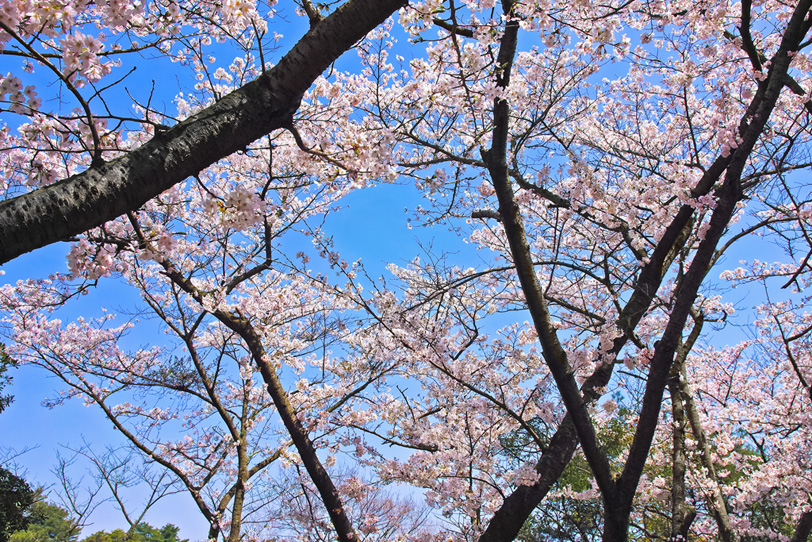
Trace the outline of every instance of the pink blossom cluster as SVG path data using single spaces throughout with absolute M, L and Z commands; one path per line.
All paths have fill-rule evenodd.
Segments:
M 11 103 L 9 111 L 20 114 L 27 114 L 38 109 L 41 104 L 41 100 L 37 97 L 37 93 L 33 86 L 28 86 L 23 89 L 22 82 L 16 77 L 9 73 L 5 77 L 0 76 L 0 101 L 7 101 Z
M 83 34 L 77 31 L 60 39 L 60 45 L 63 52 L 64 70 L 69 79 L 74 80 L 77 87 L 84 87 L 84 81 L 95 83 L 112 71 L 112 63 L 102 61 L 97 54 L 103 50 L 103 45 L 101 41 L 93 36 Z
M 67 255 L 71 277 L 3 287 L 0 298 L 12 354 L 61 378 L 65 398 L 76 396 L 100 408 L 149 460 L 164 467 L 218 529 L 241 524 L 236 495 L 269 527 L 255 527 L 258 540 L 288 531 L 307 541 L 326 536 L 332 528 L 287 430 L 298 423 L 332 477 L 359 532 L 370 540 L 408 540 L 414 510 L 381 491 L 387 485 L 407 484 L 437 521 L 412 540 L 475 540 L 509 494 L 544 479 L 537 467 L 566 412 L 550 366 L 562 361 L 549 352 L 555 336 L 574 388 L 591 396 L 585 410 L 601 441 L 612 442 L 609 468 L 620 470 L 642 416 L 641 402 L 675 307 L 684 300 L 682 281 L 709 237 L 724 189 L 704 180 L 744 144 L 740 132 L 771 68 L 743 49 L 740 5 L 729 2 L 521 2 L 506 16 L 494 0 L 421 1 L 401 10 L 398 22 L 412 41 L 398 45 L 392 20 L 356 46 L 357 70 L 334 69 L 314 82 L 286 130 L 270 133 L 123 217 L 82 235 Z M 802 94 L 786 91 L 743 167 L 742 198 L 708 264 L 709 274 L 686 314 L 669 378 L 690 391 L 665 391 L 650 453 L 634 500 L 633 523 L 670 514 L 672 452 L 680 397 L 694 425 L 684 431 L 686 486 L 698 515 L 691 535 L 713 538 L 721 512 L 706 495 L 720 495 L 735 528 L 744 535 L 780 537 L 759 523 L 756 505 L 769 506 L 788 525 L 809 508 L 812 434 L 809 286 L 810 210 L 805 184 L 790 173 L 809 167 L 806 150 L 810 59 L 799 51 L 790 70 Z M 52 74 L 76 101 L 69 113 L 46 111 L 21 71 L 0 79 L 4 110 L 29 117 L 16 132 L 3 129 L 0 175 L 7 193 L 47 184 L 165 134 L 167 124 L 208 107 L 267 68 L 270 39 L 265 33 L 276 3 L 247 2 L 112 2 L 3 4 L 0 20 L 19 35 L 0 33 L 6 47 L 31 45 L 62 61 Z M 344 197 L 384 183 L 408 182 L 410 218 L 426 249 L 371 272 L 372 261 L 345 254 L 346 240 Z M 138 99 L 137 118 L 107 111 L 117 55 L 147 51 L 189 69 L 193 80 L 176 99 L 174 112 L 157 111 L 149 93 Z M 65 323 L 51 313 L 72 297 L 114 280 L 139 292 L 135 313 L 147 315 L 163 335 L 139 320 L 116 325 L 111 316 Z M 512 196 L 549 321 L 529 321 L 526 288 L 516 277 L 517 259 L 505 228 Z M 788 6 L 769 0 L 753 5 L 752 41 L 766 55 L 779 48 Z M 763 248 L 756 233 L 785 251 L 773 264 L 753 260 L 723 271 L 725 250 Z M 588 483 L 555 487 L 545 505 L 598 500 L 601 490 L 588 474 Z M 514 57 L 509 85 L 496 58 L 507 23 L 518 23 L 521 49 Z M 743 312 L 732 282 L 755 296 L 778 296 Z M 218 65 L 220 40 L 242 52 L 232 62 Z M 132 349 L 124 334 L 133 326 L 153 345 Z M 496 105 L 508 106 L 505 133 L 494 135 Z M 731 331 L 741 313 L 752 336 L 740 342 Z M 500 191 L 493 172 L 503 165 L 509 189 Z M 505 157 L 490 155 L 500 136 L 507 139 Z M 670 229 L 681 212 L 692 216 L 676 233 Z M 452 232 L 450 241 L 427 242 L 438 231 Z M 642 310 L 627 304 L 649 298 Z M 602 370 L 612 377 L 592 385 Z

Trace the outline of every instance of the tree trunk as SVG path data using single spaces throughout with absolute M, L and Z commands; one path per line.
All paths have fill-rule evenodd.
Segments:
M 55 184 L 0 203 L 0 264 L 27 252 L 72 237 L 140 207 L 153 197 L 276 129 L 289 125 L 304 93 L 314 80 L 343 53 L 408 1 L 404 0 L 349 0 L 329 16 L 312 26 L 311 30 L 272 68 L 253 81 L 229 94 L 209 107 L 159 134 L 139 148 L 107 163 L 103 163 Z
M 512 494 L 507 497 L 491 519 L 486 530 L 480 537 L 478 542 L 510 542 L 515 539 L 526 520 L 546 495 L 552 486 L 560 477 L 572 457 L 577 446 L 577 433 L 569 415 L 567 414 L 552 438 L 549 445 L 537 463 L 535 469 L 540 475 L 539 479 L 533 486 L 519 486 Z
M 628 538 L 629 523 L 631 510 L 631 506 L 624 506 L 612 505 L 609 501 L 611 498 L 604 497 L 604 517 L 603 542 L 626 542 Z
M 685 419 L 682 399 L 677 380 L 679 376 L 678 372 L 670 377 L 668 387 L 671 398 L 672 414 L 672 473 L 671 496 L 671 521 L 670 540 L 677 540 L 681 536 L 686 516 L 685 487 L 686 460 L 685 449 Z
M 809 538 L 810 532 L 812 532 L 812 511 L 808 511 L 801 515 L 792 538 L 790 542 L 807 542 Z
M 246 438 L 244 421 L 241 433 L 241 441 L 238 446 L 238 468 L 237 479 L 231 514 L 231 524 L 229 533 L 227 538 L 228 542 L 239 542 L 241 535 L 243 508 L 245 497 L 245 485 L 249 478 L 247 465 L 248 461 L 246 450 Z

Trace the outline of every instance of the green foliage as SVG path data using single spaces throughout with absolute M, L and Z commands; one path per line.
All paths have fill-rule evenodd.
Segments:
M 0 466 L 0 542 L 77 542 L 80 531 L 80 524 L 72 518 L 67 510 L 47 502 L 43 498 L 41 489 L 33 490 L 26 481 Z M 189 542 L 178 538 L 179 528 L 171 524 L 167 524 L 160 528 L 156 528 L 142 521 L 129 530 L 117 529 L 111 532 L 99 531 L 85 538 L 82 542 Z
M 147 523 L 141 522 L 128 531 L 117 529 L 110 532 L 103 531 L 99 531 L 85 538 L 82 542 L 188 542 L 188 540 L 180 540 L 178 536 L 179 528 L 171 524 L 167 524 L 159 529 L 153 527 Z
M 0 413 L 12 402 L 13 397 L 9 395 L 3 395 L 2 391 L 5 386 L 11 383 L 12 378 L 6 374 L 9 367 L 16 367 L 16 362 L 5 353 L 5 345 L 0 342 Z M 0 529 L 3 529 L 5 524 L 0 524 Z M 4 539 L 0 538 L 0 542 Z
M 0 542 L 7 542 L 13 533 L 28 526 L 28 519 L 26 512 L 36 499 L 36 495 L 27 482 L 4 468 L 0 467 Z
M 795 525 L 785 522 L 785 518 L 788 511 L 783 507 L 770 504 L 766 502 L 754 504 L 750 507 L 748 517 L 751 523 L 752 528 L 757 529 L 763 529 L 771 534 L 762 536 L 755 536 L 749 535 L 741 537 L 741 542 L 769 542 L 776 539 L 771 533 L 779 533 L 789 539 L 793 534 L 795 529 Z
M 27 512 L 28 525 L 26 529 L 15 532 L 9 537 L 9 542 L 76 542 L 80 529 L 78 524 L 65 509 L 38 499 L 30 507 Z
M 548 497 L 544 502 L 525 523 L 517 539 L 523 542 L 533 542 L 545 540 L 568 541 L 600 540 L 603 522 L 603 506 L 599 496 L 593 498 L 577 499 L 569 497 Z M 629 410 L 621 409 L 619 417 L 610 421 L 600 429 L 599 436 L 610 461 L 620 460 L 625 449 L 630 443 L 631 435 L 625 420 L 630 414 Z M 553 488 L 553 491 L 568 488 L 578 494 L 592 488 L 592 476 L 591 471 L 584 457 L 579 454 L 574 456 Z M 508 456 L 519 462 L 531 461 L 538 457 L 539 452 L 532 439 L 525 431 L 518 430 L 502 437 L 501 442 L 503 449 Z M 542 422 L 532 421 L 531 425 L 537 434 L 548 435 L 548 430 Z

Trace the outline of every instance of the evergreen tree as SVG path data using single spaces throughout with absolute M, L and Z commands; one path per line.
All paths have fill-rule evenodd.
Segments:
M 0 466 L 0 542 L 7 542 L 13 532 L 27 528 L 28 518 L 24 512 L 35 502 L 35 493 L 26 481 Z M 0 363 L 0 378 L 5 366 Z M 4 405 L 2 399 L 0 399 L 0 406 Z
M 171 524 L 167 524 L 159 529 L 152 526 L 144 522 L 140 522 L 127 531 L 120 529 L 116 529 L 110 532 L 103 531 L 99 531 L 85 538 L 82 542 L 188 542 L 188 540 L 180 540 L 178 536 L 179 528 Z
M 11 383 L 12 378 L 6 374 L 9 367 L 16 367 L 16 362 L 5 353 L 5 345 L 0 342 L 0 413 L 12 402 L 13 397 L 9 395 L 3 395 L 2 391 L 7 385 Z
M 80 525 L 72 518 L 67 510 L 42 500 L 38 500 L 30 506 L 27 512 L 28 527 L 24 530 L 19 530 L 11 535 L 8 542 L 76 542 L 80 531 Z

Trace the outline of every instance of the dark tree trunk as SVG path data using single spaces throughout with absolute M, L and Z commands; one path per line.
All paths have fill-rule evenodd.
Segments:
M 801 515 L 792 538 L 790 542 L 807 542 L 809 538 L 810 532 L 812 532 L 812 511 L 808 511 Z
M 407 0 L 349 0 L 332 14 L 312 26 L 311 30 L 272 68 L 253 81 L 224 97 L 216 103 L 155 137 L 141 147 L 121 157 L 94 167 L 55 184 L 0 203 L 0 263 L 4 263 L 24 253 L 79 234 L 140 207 L 153 197 L 267 134 L 290 123 L 304 93 L 316 78 L 344 52 L 398 9 L 406 4 Z

